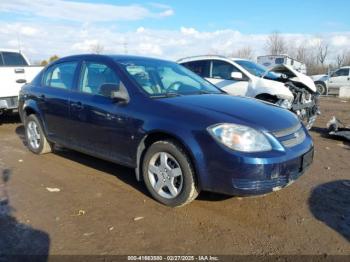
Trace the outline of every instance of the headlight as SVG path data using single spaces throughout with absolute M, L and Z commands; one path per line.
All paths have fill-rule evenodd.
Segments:
M 271 145 L 268 140 L 263 133 L 252 128 L 245 126 L 233 124 L 217 124 L 219 125 L 212 126 L 208 128 L 209 133 L 218 141 L 229 148 L 235 150 L 245 152 L 256 152 L 269 151 L 272 149 Z
M 292 105 L 292 101 L 290 101 L 286 99 L 282 99 L 278 101 L 277 104 L 279 106 L 286 109 L 291 109 Z

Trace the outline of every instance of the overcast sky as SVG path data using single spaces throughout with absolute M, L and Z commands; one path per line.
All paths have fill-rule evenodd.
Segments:
M 89 52 L 93 46 L 99 45 L 104 47 L 104 53 L 129 53 L 175 59 L 185 56 L 214 53 L 228 54 L 244 46 L 249 46 L 254 49 L 256 55 L 266 54 L 264 48 L 266 36 L 273 31 L 282 32 L 290 45 L 306 45 L 311 48 L 316 45 L 321 37 L 331 43 L 333 55 L 350 45 L 350 19 L 348 13 L 350 9 L 350 0 L 310 0 L 306 1 L 296 0 L 277 1 L 273 0 L 257 1 L 230 0 L 201 1 L 197 0 L 157 1 L 105 1 L 21 0 L 0 0 L 0 48 L 18 49 L 18 44 L 31 60 L 45 59 L 54 54 L 61 56 L 72 54 Z

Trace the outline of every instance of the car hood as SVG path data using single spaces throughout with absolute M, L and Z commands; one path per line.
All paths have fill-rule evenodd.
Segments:
M 272 104 L 251 98 L 226 95 L 220 95 L 209 94 L 205 95 L 192 95 L 184 96 L 162 99 L 163 102 L 178 107 L 186 108 L 193 112 L 195 111 L 208 118 L 212 123 L 211 124 L 226 122 L 240 124 L 249 126 L 269 132 L 273 131 L 282 130 L 297 125 L 299 122 L 298 118 L 292 113 L 285 109 L 283 109 Z
M 277 65 L 270 69 L 269 71 L 277 73 L 286 75 L 290 81 L 299 83 L 303 85 L 309 89 L 313 92 L 315 92 L 317 91 L 316 87 L 312 78 L 308 76 L 297 71 L 290 66 L 282 64 L 281 65 Z

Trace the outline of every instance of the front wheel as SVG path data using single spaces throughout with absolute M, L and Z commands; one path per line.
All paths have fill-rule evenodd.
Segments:
M 315 83 L 317 91 L 320 95 L 326 95 L 327 93 L 327 89 L 325 84 L 321 82 L 317 82 Z
M 147 151 L 143 160 L 143 170 L 142 168 L 144 182 L 151 195 L 157 200 L 165 205 L 175 207 L 182 206 L 189 203 L 196 198 L 199 192 L 196 183 L 194 170 L 191 162 L 188 156 L 181 146 L 174 141 L 168 140 L 166 141 L 158 141 L 151 145 Z
M 48 153 L 52 151 L 52 148 L 50 144 L 47 140 L 40 121 L 37 117 L 37 116 L 33 114 L 28 116 L 27 116 L 25 120 L 25 134 L 27 146 L 29 150 L 36 154 L 43 154 Z

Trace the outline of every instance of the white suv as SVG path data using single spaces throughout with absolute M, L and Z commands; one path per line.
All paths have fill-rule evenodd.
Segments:
M 319 111 L 318 102 L 318 95 L 315 84 L 311 78 L 301 73 L 286 65 L 279 65 L 270 70 L 261 65 L 249 60 L 234 58 L 230 58 L 214 55 L 216 56 L 200 56 L 184 58 L 177 61 L 180 64 L 186 67 L 204 78 L 224 91 L 232 95 L 252 97 L 273 103 L 290 110 L 297 114 L 304 123 L 309 130 L 314 122 Z

